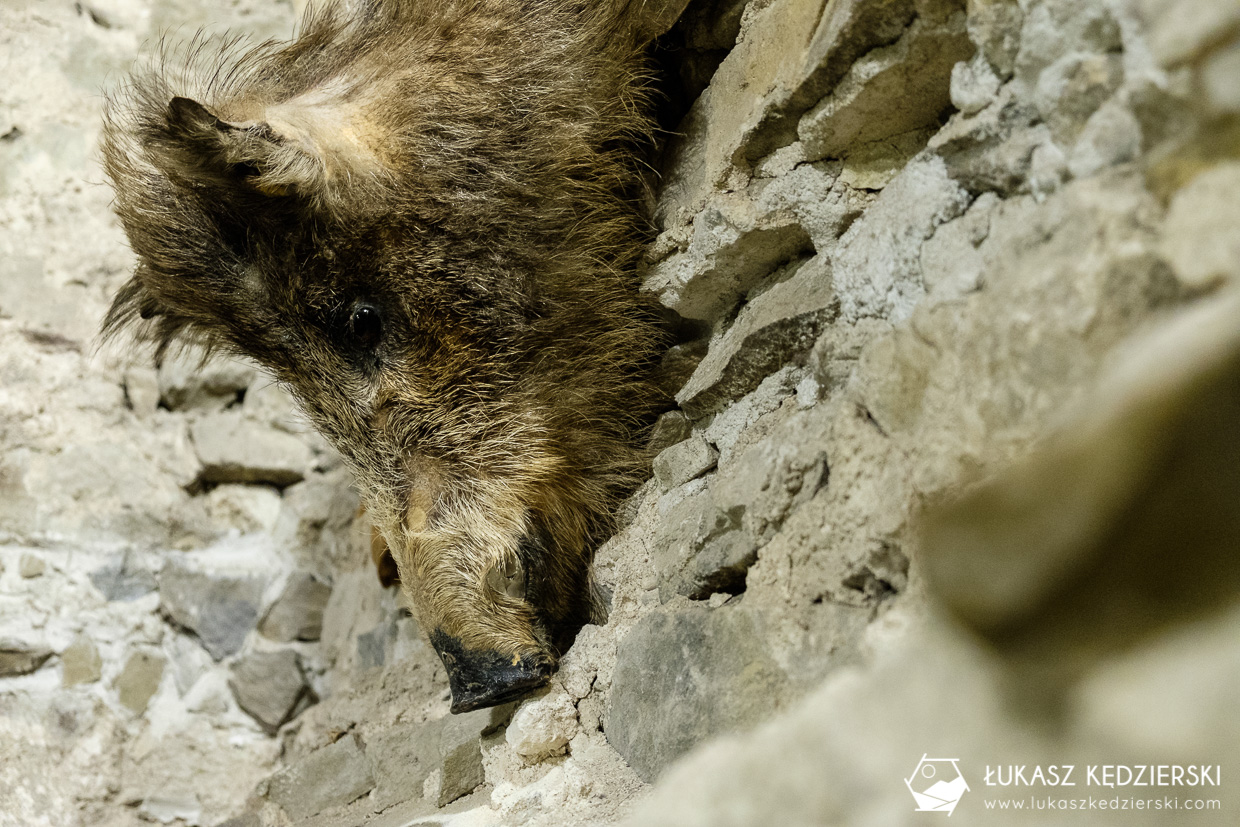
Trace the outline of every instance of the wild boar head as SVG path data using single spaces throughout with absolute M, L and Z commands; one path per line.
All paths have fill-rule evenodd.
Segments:
M 203 42 L 165 54 L 109 102 L 103 149 L 118 213 L 139 262 L 104 322 L 108 334 L 132 326 L 160 349 L 189 339 L 243 354 L 269 368 L 353 469 L 361 492 L 399 567 L 401 582 L 449 673 L 456 712 L 501 703 L 547 681 L 559 654 L 591 611 L 588 563 L 615 503 L 642 473 L 635 439 L 657 396 L 644 378 L 659 346 L 655 312 L 637 292 L 632 269 L 641 227 L 634 204 L 641 185 L 633 146 L 646 134 L 636 40 L 612 11 L 553 1 L 534 4 L 484 0 L 471 3 L 367 2 L 312 14 L 295 41 L 249 49 Z

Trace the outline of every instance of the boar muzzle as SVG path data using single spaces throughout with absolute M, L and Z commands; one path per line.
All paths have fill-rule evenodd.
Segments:
M 466 649 L 458 639 L 436 629 L 430 636 L 431 643 L 439 654 L 448 676 L 452 698 L 451 713 L 457 714 L 502 704 L 519 698 L 531 691 L 547 684 L 555 666 L 552 659 L 545 655 L 506 656 L 500 652 Z

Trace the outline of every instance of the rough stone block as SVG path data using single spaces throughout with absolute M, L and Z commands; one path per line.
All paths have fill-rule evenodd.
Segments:
M 415 797 L 422 788 L 428 777 L 439 770 L 442 762 L 440 751 L 442 733 L 446 718 L 422 723 L 400 723 L 383 728 L 370 737 L 367 743 L 366 752 L 376 783 L 375 802 L 377 807 L 387 807 Z
M 264 584 L 253 578 L 235 578 L 191 571 L 170 563 L 161 572 L 158 579 L 161 610 L 177 624 L 198 635 L 207 650 L 217 661 L 240 650 L 247 634 L 255 626 Z
M 1017 0 L 968 0 L 967 12 L 968 16 L 967 26 L 969 37 L 1002 80 L 1006 80 L 1012 75 L 1019 46 L 1023 11 Z
M 206 416 L 191 425 L 191 438 L 202 466 L 202 480 L 209 483 L 268 483 L 279 486 L 286 486 L 302 480 L 312 461 L 312 453 L 303 441 L 294 436 L 251 421 L 231 410 Z
M 1086 123 L 1068 157 L 1068 170 L 1075 178 L 1084 178 L 1098 173 L 1110 167 L 1131 161 L 1137 157 L 1140 151 L 1142 138 L 1140 126 L 1132 112 L 1126 106 L 1114 101 L 1108 101 L 1093 114 Z
M 746 531 L 739 529 L 728 531 L 704 541 L 701 547 L 692 553 L 679 569 L 661 573 L 660 598 L 665 602 L 678 594 L 696 600 L 705 599 L 716 593 L 738 593 L 744 591 L 746 574 L 757 558 L 758 545 Z
M 309 692 L 299 658 L 295 652 L 283 650 L 276 652 L 252 652 L 240 658 L 232 665 L 229 685 L 239 706 L 267 731 L 274 734 L 284 722 L 290 719 Z
M 270 639 L 282 642 L 289 642 L 294 640 L 311 641 L 318 640 L 322 630 L 323 613 L 331 594 L 331 587 L 307 572 L 297 572 L 291 575 L 282 592 L 267 611 L 259 625 L 259 632 Z
M 143 714 L 150 699 L 158 689 L 162 679 L 166 662 L 162 656 L 156 654 L 138 651 L 131 654 L 116 681 L 115 685 L 121 704 L 137 714 Z
M 62 684 L 67 687 L 79 684 L 97 682 L 102 676 L 102 660 L 97 648 L 91 640 L 84 636 L 78 636 L 61 654 L 62 668 Z
M 682 411 L 669 411 L 660 416 L 652 430 L 648 445 L 648 449 L 654 452 L 659 452 L 676 444 L 688 438 L 692 430 L 692 422 Z
M 280 493 L 269 486 L 222 484 L 210 491 L 205 498 L 207 514 L 216 520 L 245 533 L 259 531 L 271 531 L 276 525 L 282 505 Z
M 917 18 L 896 43 L 870 52 L 856 62 L 834 90 L 801 118 L 797 126 L 797 134 L 809 159 L 841 156 L 854 146 L 895 136 L 935 122 L 951 103 L 950 89 L 953 66 L 969 58 L 973 49 L 967 37 L 963 12 L 939 21 Z
M 346 805 L 368 793 L 375 785 L 370 763 L 353 735 L 347 734 L 338 740 L 311 753 L 301 760 L 277 773 L 266 782 L 268 799 L 279 806 L 293 819 L 305 819 L 331 808 Z
M 1139 0 L 1138 6 L 1148 27 L 1151 48 L 1155 56 L 1164 67 L 1171 68 L 1197 59 L 1240 25 L 1240 5 L 1230 0 Z
M 950 178 L 970 192 L 994 191 L 1006 193 L 1019 189 L 1024 184 L 1034 150 L 1040 145 L 1051 144 L 1049 129 L 1043 124 L 1038 124 L 1037 112 L 1032 106 L 1006 86 L 991 105 L 971 116 L 957 116 L 930 139 L 927 146 L 942 158 Z
M 440 742 L 441 772 L 437 804 L 442 807 L 471 792 L 485 780 L 481 748 L 481 735 L 496 728 L 496 716 L 506 719 L 512 710 L 512 703 L 502 707 L 478 710 L 473 712 L 451 716 L 444 721 Z
M 792 212 L 764 210 L 746 198 L 739 196 L 720 196 L 695 217 L 693 233 L 687 251 L 672 256 L 651 268 L 643 288 L 658 294 L 662 303 L 689 320 L 713 321 L 727 314 L 742 296 L 777 267 L 812 248 L 809 237 Z
M 20 559 L 18 572 L 23 579 L 30 579 L 42 576 L 46 569 L 46 561 L 40 556 L 28 553 L 23 553 Z
M 89 576 L 92 583 L 108 601 L 132 601 L 155 590 L 158 586 L 155 575 L 144 569 L 133 567 L 127 559 L 122 559 L 113 564 L 106 565 L 91 572 Z
M 884 189 L 875 205 L 844 234 L 834 257 L 833 281 L 839 296 L 842 317 L 850 322 L 866 316 L 906 319 L 923 293 L 920 264 L 921 247 L 939 225 L 960 215 L 969 204 L 970 197 L 949 175 L 944 162 L 937 158 L 915 160 Z
M 773 709 L 786 676 L 772 659 L 761 636 L 757 616 L 739 607 L 727 606 L 719 609 L 691 608 L 657 610 L 643 618 L 619 643 L 606 728 L 607 739 L 643 780 L 653 781 L 668 764 L 707 738 L 757 723 Z
M 529 760 L 535 760 L 561 752 L 578 731 L 577 711 L 572 699 L 566 692 L 554 690 L 544 696 L 525 702 L 518 707 L 505 733 L 506 740 L 516 753 Z
M 827 263 L 820 256 L 798 268 L 792 277 L 761 294 L 742 309 L 736 321 L 713 345 L 693 376 L 676 397 L 682 409 L 695 419 L 715 411 L 727 402 L 741 397 L 758 386 L 765 377 L 788 362 L 801 358 L 811 347 L 825 325 L 836 317 L 838 308 Z
M 655 458 L 653 465 L 653 473 L 663 490 L 674 488 L 700 476 L 714 468 L 718 459 L 718 452 L 699 434 L 695 434 L 663 451 Z

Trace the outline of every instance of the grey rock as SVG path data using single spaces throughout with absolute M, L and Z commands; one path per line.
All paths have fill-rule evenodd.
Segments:
M 696 556 L 717 539 L 740 528 L 744 507 L 727 510 L 718 508 L 709 489 L 705 488 L 690 494 L 667 510 L 653 538 L 651 545 L 651 561 L 655 568 L 649 587 L 658 587 L 660 599 L 665 602 L 678 593 L 697 595 L 697 577 Z
M 166 662 L 162 655 L 139 651 L 131 654 L 116 681 L 115 686 L 121 704 L 135 713 L 140 715 L 145 711 L 150 699 L 158 689 L 162 679 Z
M 339 565 L 354 558 L 357 553 L 352 532 L 359 507 L 359 499 L 348 472 L 343 469 L 324 475 L 317 474 L 284 490 L 281 510 L 272 533 L 277 545 L 292 555 L 302 568 L 319 571 L 324 564 Z
M 838 307 L 826 261 L 820 256 L 796 269 L 795 274 L 758 296 L 743 308 L 736 321 L 713 345 L 693 376 L 677 396 L 681 408 L 694 419 L 718 410 L 725 403 L 743 396 L 757 387 L 763 379 L 786 363 L 804 357 L 824 327 L 837 316 Z
M 981 111 L 993 101 L 1000 86 L 1000 80 L 990 63 L 978 53 L 972 60 L 959 62 L 952 70 L 950 92 L 952 104 L 964 114 L 971 115 Z
M 929 141 L 929 147 L 942 157 L 949 176 L 965 188 L 974 192 L 991 190 L 1006 193 L 1019 189 L 1023 184 L 1035 146 L 1050 140 L 1047 127 L 1036 124 L 1037 114 L 1032 106 L 1005 87 L 994 103 L 975 115 L 956 117 Z
M 741 525 L 759 546 L 770 540 L 790 513 L 813 498 L 827 487 L 829 480 L 827 452 L 833 413 L 824 407 L 795 412 L 783 418 L 762 439 L 751 444 L 737 454 L 712 488 L 712 495 L 717 508 L 727 513 L 743 514 Z
M 240 650 L 249 631 L 255 627 L 264 584 L 253 578 L 235 578 L 191 571 L 170 563 L 159 574 L 160 605 L 163 612 L 174 622 L 197 635 L 206 649 L 217 661 Z
M 385 621 L 372 629 L 357 635 L 357 655 L 356 666 L 361 669 L 371 669 L 383 666 L 388 658 L 388 651 L 395 639 L 396 627 L 390 622 Z
M 261 816 L 256 813 L 246 813 L 229 819 L 216 825 L 216 827 L 263 827 Z
M 708 539 L 682 565 L 681 569 L 661 573 L 660 597 L 665 603 L 675 595 L 682 595 L 695 600 L 705 599 L 716 593 L 736 594 L 744 591 L 747 572 L 757 559 L 758 545 L 748 533 L 739 528 Z
M 295 572 L 289 579 L 280 595 L 273 603 L 258 626 L 259 632 L 270 639 L 282 642 L 289 642 L 294 640 L 311 641 L 318 640 L 322 629 L 323 612 L 331 595 L 331 587 L 307 572 Z
M 688 437 L 692 431 L 692 422 L 682 411 L 670 411 L 661 415 L 653 427 L 648 443 L 648 450 L 655 452 L 661 451 L 682 441 Z
M 298 705 L 309 692 L 299 658 L 291 649 L 275 652 L 252 652 L 239 658 L 231 668 L 229 685 L 239 706 L 268 732 L 273 734 L 298 711 Z
M 1068 177 L 1067 157 L 1063 150 L 1051 141 L 1037 145 L 1030 157 L 1028 173 L 1029 187 L 1035 198 L 1042 200 L 1059 188 Z
M 423 723 L 398 723 L 380 729 L 367 740 L 366 755 L 370 762 L 375 782 L 375 807 L 385 808 L 408 800 L 419 795 L 427 778 L 441 766 L 440 744 L 446 719 L 439 719 Z
M 203 674 L 212 668 L 214 662 L 211 655 L 206 651 L 199 640 L 191 634 L 173 632 L 165 637 L 163 650 L 168 660 L 178 692 L 183 696 L 190 690 Z
M 651 268 L 644 283 L 644 289 L 657 293 L 663 303 L 687 319 L 713 321 L 727 314 L 743 295 L 781 264 L 812 248 L 809 236 L 790 211 L 765 212 L 748 199 L 740 196 L 719 196 L 696 217 L 688 250 L 670 257 Z
M 206 495 L 204 503 L 208 516 L 243 533 L 273 530 L 278 520 L 282 506 L 280 492 L 269 486 L 226 484 L 217 486 Z
M 246 419 L 233 410 L 206 415 L 191 425 L 191 438 L 202 465 L 202 480 L 209 483 L 268 483 L 279 486 L 286 486 L 302 480 L 312 461 L 312 453 L 303 441 L 292 435 L 272 429 Z
M 1235 82 L 1240 75 L 1240 38 L 1228 47 L 1212 54 L 1200 71 L 1201 84 L 1207 104 L 1212 112 L 1234 114 L 1240 111 L 1240 86 Z
M 938 227 L 933 236 L 924 243 L 921 252 L 921 267 L 925 286 L 931 300 L 939 301 L 959 298 L 980 288 L 985 266 L 979 247 L 988 235 L 990 215 L 999 199 L 992 193 L 985 193 L 976 200 L 965 214 Z
M 353 734 L 346 734 L 338 740 L 309 754 L 304 758 L 278 772 L 267 781 L 267 798 L 279 806 L 293 819 L 305 819 L 331 808 L 346 805 L 368 793 L 375 785 L 370 764 Z
M 700 434 L 695 434 L 663 451 L 654 459 L 653 472 L 663 490 L 674 488 L 700 476 L 715 467 L 719 454 Z
M 696 214 L 719 185 L 728 179 L 737 160 L 752 162 L 795 140 L 796 118 L 835 87 L 856 60 L 876 47 L 897 41 L 915 15 L 915 2 L 903 0 L 879 5 L 861 0 L 825 4 L 819 0 L 791 0 L 754 8 L 741 38 L 717 69 L 707 90 L 699 97 L 678 129 L 682 136 L 671 143 L 666 154 L 664 186 L 657 214 L 664 225 L 683 221 Z M 770 48 L 769 44 L 802 42 L 809 31 L 814 34 L 804 51 Z M 931 3 L 923 3 L 925 18 L 938 18 Z M 946 96 L 948 64 L 944 69 L 942 88 Z
M 758 617 L 740 606 L 727 606 L 715 610 L 698 607 L 656 610 L 642 619 L 619 643 L 605 731 L 608 740 L 643 780 L 653 781 L 667 765 L 707 738 L 756 724 L 774 708 L 787 677 L 769 655 L 769 647 L 761 637 Z
M 29 579 L 39 577 L 43 575 L 46 569 L 46 563 L 42 557 L 29 553 L 23 553 L 19 562 L 19 575 L 24 579 Z
M 801 368 L 794 365 L 786 365 L 767 377 L 752 391 L 739 400 L 727 406 L 711 417 L 703 433 L 709 443 L 714 445 L 720 453 L 720 464 L 726 464 L 734 453 L 756 435 L 753 426 L 767 415 L 779 409 L 789 397 L 797 393 L 797 388 L 805 380 L 807 368 Z
M 93 571 L 89 575 L 91 582 L 103 595 L 108 601 L 132 601 L 155 590 L 158 584 L 154 574 L 144 569 L 132 568 L 126 558 L 114 564 L 107 565 Z
M 1043 2 L 1025 6 L 1020 37 L 1020 45 L 1016 58 L 1014 76 L 1018 83 L 1029 88 L 1036 88 L 1042 71 L 1071 54 L 1117 54 L 1123 51 L 1123 36 L 1121 28 L 1109 4 L 1076 0 L 1043 0 Z
M 505 732 L 505 741 L 519 755 L 528 760 L 536 760 L 563 752 L 565 747 L 578 732 L 578 716 L 573 697 L 558 687 L 554 687 L 549 693 L 522 703 L 516 711 Z
M 32 673 L 45 663 L 53 654 L 52 650 L 44 646 L 30 645 L 11 639 L 0 639 L 0 677 L 12 677 Z
M 950 104 L 950 79 L 954 65 L 970 57 L 973 50 L 966 33 L 964 13 L 958 13 L 939 20 L 918 17 L 896 43 L 870 52 L 856 62 L 834 90 L 801 118 L 797 126 L 797 134 L 808 158 L 842 157 L 851 146 L 889 138 L 934 123 Z
M 61 653 L 62 669 L 62 685 L 67 687 L 79 684 L 97 682 L 102 676 L 102 660 L 96 645 L 87 637 L 80 635 Z
M 749 191 L 761 210 L 790 211 L 808 235 L 815 251 L 831 251 L 840 236 L 874 199 L 870 190 L 880 190 L 925 143 L 927 133 L 913 132 L 865 145 L 853 152 L 843 161 L 799 162 L 793 169 L 771 181 L 756 180 Z
M 471 792 L 485 780 L 481 748 L 481 735 L 495 729 L 497 725 L 493 722 L 498 717 L 505 719 L 511 714 L 513 704 L 496 709 L 483 709 L 461 715 L 454 715 L 445 720 L 440 740 L 441 772 L 438 806 L 442 807 Z
M 921 247 L 939 225 L 963 213 L 971 200 L 968 195 L 951 177 L 942 159 L 921 157 L 908 165 L 883 191 L 874 205 L 842 237 L 834 257 L 833 282 L 838 293 L 842 318 L 851 322 L 868 315 L 899 320 L 907 317 L 924 292 L 920 264 Z

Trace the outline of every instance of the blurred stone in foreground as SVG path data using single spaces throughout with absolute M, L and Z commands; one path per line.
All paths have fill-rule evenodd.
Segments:
M 1028 660 L 1067 677 L 1082 670 L 1102 653 L 1125 647 L 1158 628 L 1215 611 L 1240 595 L 1240 568 L 1234 562 L 1240 538 L 1240 302 L 1231 296 L 1190 310 L 1125 348 L 1111 371 L 1081 403 L 1079 411 L 1027 459 L 926 513 L 923 559 L 930 586 L 952 614 L 1007 656 Z

